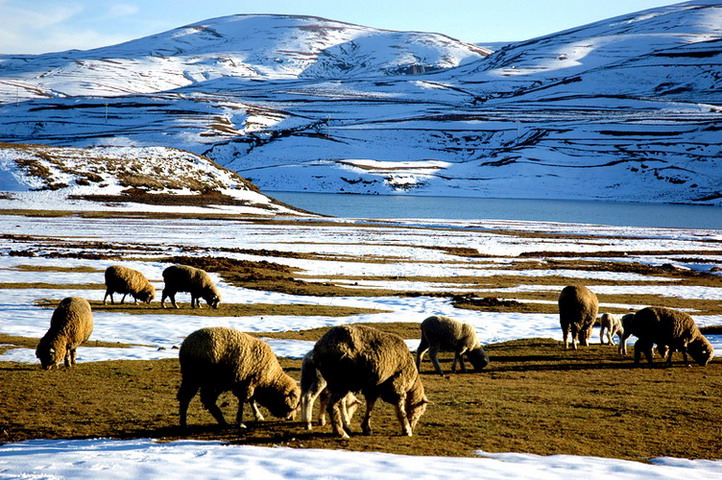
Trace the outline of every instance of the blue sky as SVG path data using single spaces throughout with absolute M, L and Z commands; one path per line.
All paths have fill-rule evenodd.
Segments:
M 483 42 L 523 40 L 619 15 L 679 2 L 659 0 L 373 0 L 176 0 L 172 1 L 146 0 L 141 1 L 55 0 L 0 0 L 0 53 L 39 53 L 72 49 L 86 49 L 110 45 L 164 31 L 209 18 L 242 13 L 281 13 L 314 15 L 367 26 L 397 30 L 417 30 L 443 33 L 467 42 Z

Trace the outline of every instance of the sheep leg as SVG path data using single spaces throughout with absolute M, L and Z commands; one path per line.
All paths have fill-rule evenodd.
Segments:
M 653 344 L 644 340 L 640 339 L 635 342 L 635 358 L 634 363 L 639 365 L 641 358 L 641 354 L 644 353 L 647 359 L 649 364 L 653 364 L 652 353 L 652 348 Z
M 569 348 L 569 344 L 568 340 L 569 334 L 569 327 L 567 326 L 565 326 L 562 328 L 563 332 L 563 341 L 565 350 Z
M 65 366 L 68 368 L 71 366 L 71 349 L 67 349 L 65 354 L 64 361 Z
M 255 421 L 259 422 L 260 421 L 264 421 L 265 419 L 258 407 L 258 405 L 254 398 L 249 401 L 254 417 Z
M 318 425 L 323 427 L 326 423 L 326 412 L 330 398 L 330 394 L 327 388 L 320 392 L 320 394 L 310 399 L 310 402 L 308 407 L 307 428 L 311 430 L 313 405 L 316 398 L 320 399 L 319 400 L 319 414 Z
M 366 435 L 372 435 L 371 420 L 371 413 L 374 407 L 377 400 L 377 397 L 374 395 L 363 393 L 367 403 L 366 409 L 362 423 L 362 432 Z
M 467 371 L 464 360 L 464 356 L 466 353 L 466 349 L 464 349 L 464 351 L 456 353 L 454 361 L 454 364 L 452 364 L 452 371 L 455 371 L 455 364 L 457 357 L 459 362 L 460 368 L 462 373 L 466 373 Z
M 195 396 L 199 389 L 199 386 L 186 382 L 182 382 L 177 394 L 177 398 L 179 402 L 179 409 L 180 427 L 183 429 L 187 428 L 187 412 L 190 401 Z
M 439 349 L 438 347 L 434 347 L 429 350 L 429 356 L 434 366 L 436 371 L 439 375 L 444 376 L 444 374 L 442 370 L 438 361 L 437 354 L 438 356 Z M 455 365 L 452 366 L 455 368 Z
M 300 403 L 301 417 L 302 423 L 304 423 L 307 430 L 312 430 L 312 420 L 313 406 L 316 400 L 317 392 L 307 391 L 308 392 L 303 392 Z M 327 403 L 322 398 L 320 402 L 320 407 L 321 409 L 319 419 L 325 415 L 323 410 Z M 318 423 L 322 426 L 325 422 L 325 416 L 324 418 L 324 423 Z
M 164 288 L 162 292 L 161 305 L 162 308 L 165 308 L 165 301 L 166 297 L 170 299 L 171 303 L 174 308 L 179 308 L 176 303 L 175 296 L 175 292 L 173 292 Z
M 343 428 L 339 406 L 340 402 L 347 392 L 337 392 L 335 391 L 330 393 L 329 400 L 327 408 L 327 412 L 330 418 L 333 431 L 344 440 L 350 438 L 347 431 Z
M 412 429 L 410 425 L 407 417 L 407 413 L 405 407 L 406 399 L 406 395 L 402 394 L 399 398 L 395 405 L 396 414 L 399 421 L 402 427 L 402 435 L 408 436 L 412 436 Z
M 106 305 L 107 297 L 110 296 L 111 304 L 114 304 L 113 298 L 111 290 L 107 289 L 109 290 L 106 290 L 103 301 L 103 305 Z
M 604 325 L 603 324 L 600 328 L 600 334 L 599 332 L 600 338 L 600 342 L 602 345 L 606 344 L 605 337 L 605 331 L 606 329 Z
M 423 357 L 429 349 L 429 344 L 425 337 L 424 337 L 422 333 L 422 337 L 418 348 L 416 354 L 416 363 L 417 369 L 420 373 L 420 368 Z
M 76 365 L 77 352 L 76 348 L 71 348 L 73 349 L 69 349 L 70 360 L 70 364 L 72 365 Z
M 220 425 L 224 426 L 228 425 L 221 411 L 216 402 L 221 392 L 211 387 L 202 387 L 200 393 L 201 402 L 204 406 Z M 239 402 L 239 412 L 242 416 L 242 402 Z

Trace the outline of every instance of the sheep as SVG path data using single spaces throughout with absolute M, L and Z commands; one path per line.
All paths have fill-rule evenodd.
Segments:
M 683 312 L 661 307 L 648 307 L 636 312 L 632 324 L 632 332 L 638 339 L 635 343 L 635 354 L 634 363 L 639 365 L 642 352 L 646 356 L 649 364 L 653 364 L 652 355 L 652 347 L 655 343 L 660 349 L 661 355 L 665 349 L 667 354 L 666 365 L 671 367 L 672 361 L 672 356 L 675 350 L 682 352 L 685 363 L 689 367 L 688 353 L 700 366 L 704 366 L 714 357 L 714 349 L 710 342 L 701 333 L 691 316 Z
M 620 343 L 618 349 L 618 353 L 621 355 L 627 355 L 627 340 L 632 334 L 633 327 L 632 326 L 634 319 L 634 313 L 630 313 L 622 316 L 620 320 L 622 334 L 620 337 Z
M 608 342 L 609 345 L 615 345 L 614 336 L 617 335 L 621 342 L 624 332 L 620 318 L 612 314 L 607 313 L 603 313 L 600 318 L 600 343 L 604 345 Z
M 466 372 L 463 356 L 466 355 L 476 371 L 480 371 L 489 364 L 489 358 L 477 338 L 475 330 L 471 325 L 443 316 L 430 316 L 423 321 L 420 326 L 421 332 L 421 341 L 416 353 L 416 366 L 419 371 L 424 354 L 428 351 L 432 362 L 438 374 L 444 376 L 443 372 L 438 362 L 437 355 L 440 350 L 453 351 L 454 355 L 452 366 L 452 372 L 456 372 L 456 364 L 458 360 L 462 372 Z
M 356 325 L 331 327 L 314 346 L 313 353 L 316 366 L 326 381 L 330 394 L 327 410 L 330 417 L 333 429 L 342 439 L 349 439 L 350 425 L 343 425 L 338 405 L 348 392 L 363 392 L 367 405 L 362 424 L 362 432 L 367 435 L 372 434 L 371 423 L 371 413 L 378 398 L 395 406 L 397 417 L 402 427 L 402 434 L 410 436 L 419 419 L 424 413 L 429 402 L 424 393 L 424 389 L 413 358 L 405 342 L 397 335 L 381 331 L 371 327 Z
M 316 398 L 320 398 L 320 402 L 319 425 L 323 427 L 326 423 L 326 410 L 330 395 L 327 387 L 327 383 L 318 370 L 314 362 L 312 351 L 305 355 L 302 361 L 301 372 L 301 398 L 300 407 L 302 422 L 305 423 L 307 431 L 312 429 L 312 416 L 313 408 Z M 341 413 L 344 423 L 348 425 L 356 410 L 361 403 L 351 391 L 340 402 Z
M 162 292 L 161 306 L 165 309 L 165 299 L 169 298 L 174 308 L 179 308 L 176 303 L 174 295 L 178 292 L 190 292 L 191 296 L 191 308 L 200 307 L 200 298 L 202 298 L 213 308 L 218 308 L 221 300 L 221 295 L 208 274 L 204 271 L 191 266 L 181 265 L 175 265 L 166 268 L 163 272 L 165 286 Z
M 591 336 L 592 328 L 596 321 L 598 310 L 598 300 L 595 294 L 585 287 L 580 285 L 578 286 L 567 286 L 562 290 L 558 301 L 560 316 L 560 322 L 563 334 L 564 348 L 569 349 L 568 336 L 571 331 L 572 347 L 575 351 L 578 347 L 578 343 L 586 347 Z
M 52 314 L 49 331 L 40 339 L 36 349 L 36 357 L 40 359 L 42 368 L 47 370 L 59 366 L 63 359 L 66 368 L 76 364 L 76 348 L 89 338 L 93 329 L 93 317 L 90 305 L 87 300 L 77 297 L 69 297 L 62 300 Z
M 300 390 L 295 380 L 286 374 L 268 344 L 240 331 L 225 327 L 207 327 L 192 332 L 181 344 L 179 356 L 182 379 L 178 392 L 180 428 L 187 429 L 187 411 L 190 402 L 199 390 L 201 402 L 220 425 L 226 426 L 227 422 L 216 402 L 221 393 L 231 391 L 238 399 L 236 425 L 240 428 L 246 428 L 243 419 L 244 403 L 249 402 L 256 421 L 264 420 L 257 404 L 264 406 L 276 417 L 289 419 L 295 416 L 300 396 Z
M 123 304 L 127 294 L 131 294 L 137 304 L 138 299 L 149 304 L 155 297 L 155 289 L 141 272 L 124 266 L 109 266 L 105 272 L 105 280 L 106 290 L 103 302 L 104 306 L 109 295 L 112 304 L 114 304 L 113 293 L 118 293 L 123 294 L 120 304 Z

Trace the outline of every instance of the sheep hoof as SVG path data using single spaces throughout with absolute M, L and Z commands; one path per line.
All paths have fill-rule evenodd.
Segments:
M 237 425 L 238 429 L 241 430 L 246 430 L 248 427 L 243 423 L 241 423 Z

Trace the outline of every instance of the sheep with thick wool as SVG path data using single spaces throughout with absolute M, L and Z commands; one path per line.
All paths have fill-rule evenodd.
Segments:
M 615 315 L 608 313 L 603 313 L 600 317 L 600 343 L 603 344 L 615 345 L 614 336 L 617 335 L 621 342 L 624 332 L 622 326 L 621 319 Z
M 114 304 L 113 293 L 123 294 L 120 304 L 123 304 L 126 297 L 129 293 L 134 298 L 135 304 L 139 300 L 145 303 L 150 303 L 155 297 L 155 289 L 141 272 L 128 267 L 115 265 L 108 267 L 105 272 L 105 280 L 106 290 L 103 302 L 104 306 L 109 296 L 112 304 Z
M 464 359 L 465 354 L 476 371 L 480 371 L 489 364 L 489 358 L 478 339 L 474 328 L 469 324 L 445 316 L 435 315 L 427 318 L 420 324 L 421 334 L 421 341 L 416 353 L 416 365 L 419 372 L 423 358 L 427 350 L 437 373 L 442 376 L 444 375 L 437 358 L 439 350 L 455 352 L 451 370 L 455 373 L 458 360 L 462 372 L 466 372 Z
M 256 420 L 264 420 L 258 408 L 258 404 L 268 409 L 272 415 L 281 418 L 289 418 L 294 415 L 298 406 L 300 391 L 295 380 L 284 372 L 277 358 L 266 343 L 240 331 L 225 327 L 206 327 L 191 333 L 182 343 L 179 353 L 180 366 L 182 379 L 177 395 L 181 428 L 187 428 L 187 412 L 190 401 L 199 391 L 202 403 L 220 425 L 228 425 L 216 402 L 220 394 L 227 391 L 232 392 L 238 399 L 236 423 L 240 428 L 245 428 L 243 421 L 243 410 L 245 402 L 249 402 Z
M 576 350 L 579 344 L 586 347 L 591 336 L 592 328 L 596 322 L 598 310 L 598 300 L 596 295 L 585 286 L 577 285 L 565 287 L 561 292 L 558 301 L 561 328 L 563 333 L 564 348 L 568 350 L 569 344 L 568 338 L 571 333 L 572 348 Z
M 647 307 L 635 313 L 632 325 L 632 332 L 638 339 L 635 343 L 635 364 L 639 363 L 643 352 L 651 365 L 652 363 L 652 348 L 656 343 L 661 355 L 665 349 L 667 356 L 666 365 L 671 367 L 674 350 L 682 353 L 686 365 L 689 366 L 688 353 L 700 366 L 704 366 L 714 357 L 714 349 L 708 339 L 702 335 L 698 327 L 690 315 L 684 312 L 662 307 Z
M 397 335 L 381 331 L 371 327 L 356 325 L 332 327 L 316 344 L 313 350 L 314 359 L 316 366 L 327 383 L 330 397 L 327 409 L 335 432 L 344 439 L 349 438 L 350 425 L 342 425 L 339 403 L 350 392 L 360 392 L 364 395 L 367 407 L 362 424 L 362 431 L 369 436 L 372 432 L 371 425 L 371 413 L 378 398 L 395 406 L 397 416 L 404 435 L 411 436 L 414 428 L 426 409 L 428 402 L 414 360 L 405 342 Z
M 40 360 L 42 368 L 47 369 L 58 367 L 62 361 L 68 367 L 76 364 L 76 348 L 89 338 L 93 330 L 93 317 L 89 301 L 79 297 L 69 297 L 62 300 L 52 314 L 49 330 L 40 340 L 36 349 L 36 355 Z
M 327 383 L 317 368 L 314 359 L 313 350 L 305 355 L 302 361 L 301 372 L 301 397 L 300 408 L 302 421 L 308 430 L 312 430 L 312 419 L 315 400 L 319 397 L 319 418 L 318 422 L 320 426 L 326 425 L 326 411 L 330 397 L 330 393 L 327 387 Z M 341 401 L 339 406 L 341 411 L 342 419 L 344 425 L 349 425 L 352 417 L 361 403 L 353 393 L 349 392 Z
M 176 303 L 175 296 L 177 292 L 189 292 L 191 295 L 191 308 L 200 307 L 200 298 L 202 298 L 213 308 L 218 308 L 221 300 L 221 294 L 208 274 L 203 270 L 193 267 L 185 265 L 173 265 L 165 269 L 162 274 L 165 284 L 165 286 L 162 292 L 161 306 L 165 309 L 165 299 L 169 298 L 174 308 L 179 308 Z

